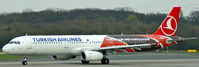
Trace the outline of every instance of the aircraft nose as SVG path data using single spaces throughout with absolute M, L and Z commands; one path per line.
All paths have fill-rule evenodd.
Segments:
M 11 51 L 11 49 L 9 45 L 5 45 L 2 49 L 2 51 L 6 53 L 10 53 Z

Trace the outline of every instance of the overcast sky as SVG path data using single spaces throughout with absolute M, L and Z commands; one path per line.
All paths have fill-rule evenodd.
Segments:
M 59 8 L 68 10 L 72 9 L 81 8 L 91 8 L 108 9 L 112 9 L 120 7 L 129 7 L 131 8 L 135 10 L 133 11 L 144 13 L 155 13 L 159 12 L 162 13 L 168 13 L 173 6 L 180 6 L 184 8 L 182 9 L 184 14 L 185 15 L 187 16 L 191 11 L 198 10 L 199 12 L 199 0 L 0 0 L 0 13 L 3 13 L 8 12 L 6 13 L 15 12 L 21 12 L 25 9 L 31 9 L 35 11 L 39 11 L 44 10 L 48 8 Z

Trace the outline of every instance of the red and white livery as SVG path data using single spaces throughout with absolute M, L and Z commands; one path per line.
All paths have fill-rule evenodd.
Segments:
M 148 35 L 29 35 L 17 37 L 13 39 L 1 49 L 8 54 L 20 55 L 24 56 L 24 59 L 28 59 L 27 58 L 27 56 L 32 55 L 44 55 L 51 56 L 56 60 L 65 60 L 74 58 L 77 56 L 81 56 L 81 59 L 82 63 L 89 63 L 89 61 L 96 61 L 101 60 L 102 65 L 103 64 L 109 64 L 109 59 L 106 57 L 108 53 L 120 53 L 139 52 L 148 51 L 157 49 L 162 48 L 176 44 L 177 44 L 177 42 L 182 40 L 195 39 L 193 38 L 184 38 L 176 36 L 177 24 L 178 24 L 181 7 L 174 7 L 164 20 L 157 30 L 157 31 L 152 34 Z M 27 60 L 25 60 L 22 62 L 23 66 L 27 64 Z

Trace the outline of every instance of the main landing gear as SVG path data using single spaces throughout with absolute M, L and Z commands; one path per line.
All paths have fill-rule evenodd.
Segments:
M 107 56 L 106 51 L 101 51 L 102 55 L 103 53 L 103 58 L 101 60 L 101 64 L 109 64 L 110 61 L 109 60 L 106 56 Z M 89 64 L 89 61 L 83 60 L 80 61 L 84 64 Z
M 101 64 L 109 64 L 109 59 L 108 58 L 104 58 L 101 60 Z
M 101 64 L 109 64 L 109 62 L 110 62 L 108 58 L 104 58 L 101 60 Z M 90 61 L 81 60 L 82 64 L 89 64 Z
M 26 56 L 23 57 L 22 65 L 27 65 L 28 64 L 27 59 L 28 61 L 28 57 Z
M 102 60 L 101 59 L 101 64 L 109 64 L 109 62 L 110 62 L 108 58 L 106 58 L 107 54 L 107 52 L 105 51 L 101 51 L 104 56 Z

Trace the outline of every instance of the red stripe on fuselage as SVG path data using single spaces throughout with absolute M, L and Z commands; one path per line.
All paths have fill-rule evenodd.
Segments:
M 109 37 L 105 37 L 103 41 L 105 43 L 102 43 L 101 47 L 105 47 L 116 46 L 127 45 L 129 44 L 124 43 L 121 41 L 120 41 L 115 38 Z
M 129 44 L 124 43 L 121 41 L 115 38 L 109 37 L 105 37 L 103 41 L 105 43 L 102 43 L 101 47 L 107 47 L 116 46 L 127 45 Z M 128 48 L 130 49 L 124 49 L 128 52 L 135 52 L 135 50 Z M 124 51 L 118 50 L 114 50 L 117 52 L 122 53 Z

